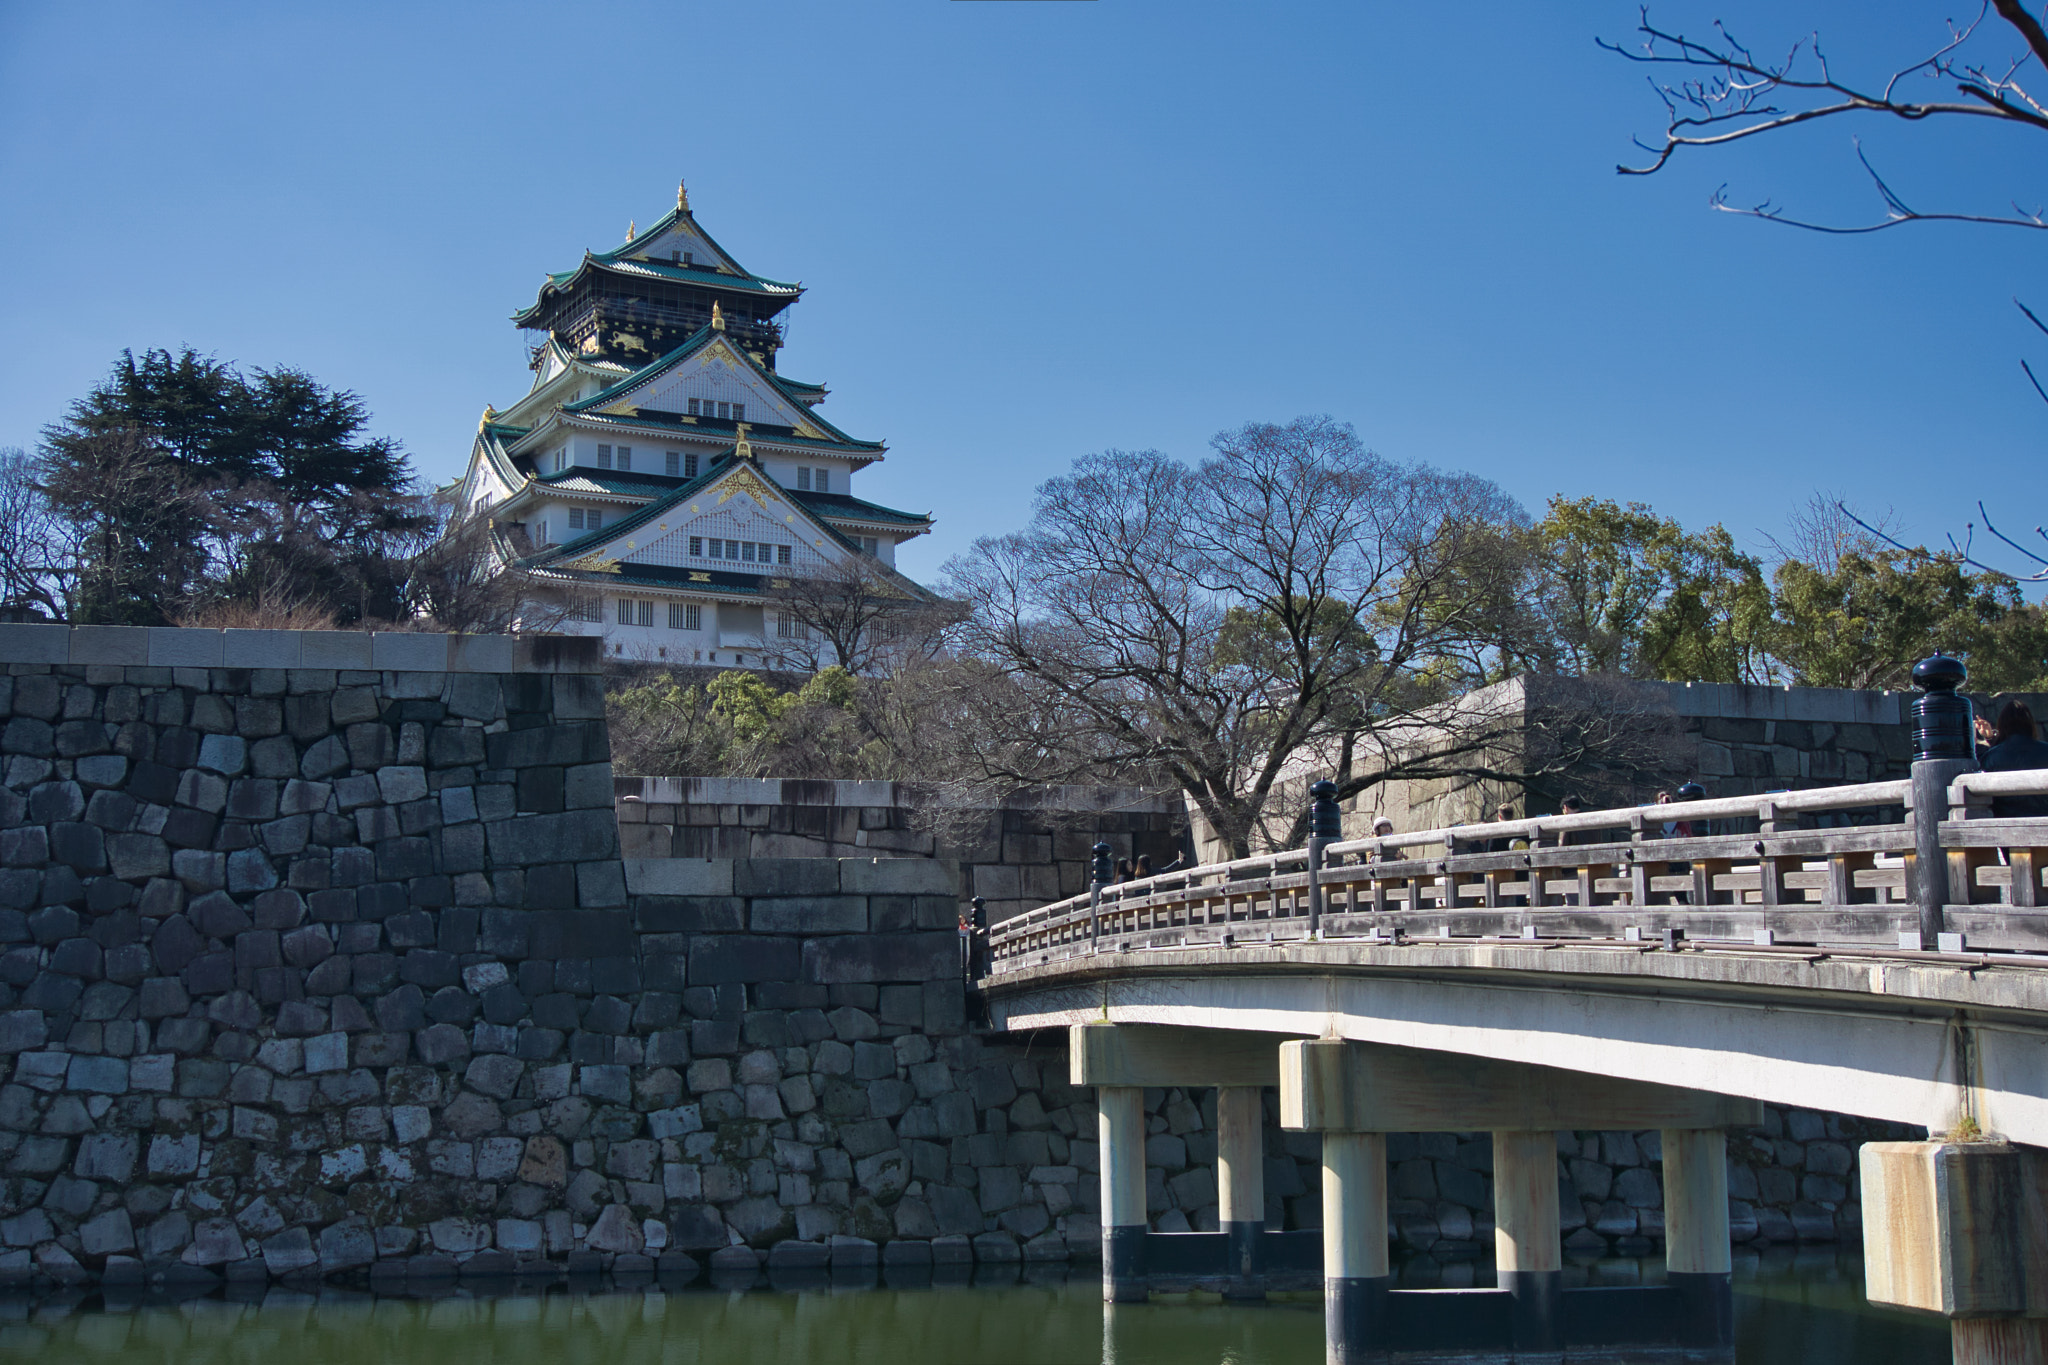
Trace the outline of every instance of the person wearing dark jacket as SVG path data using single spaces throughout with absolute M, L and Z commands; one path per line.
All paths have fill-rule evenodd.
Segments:
M 1991 746 L 1980 752 L 1980 765 L 1986 773 L 2048 769 L 2048 744 L 2039 739 L 2037 725 L 2029 707 L 2024 702 L 2010 701 L 1999 712 Z M 1994 796 L 1991 813 L 1997 818 L 2016 818 L 2048 816 L 2048 796 L 2036 795 Z

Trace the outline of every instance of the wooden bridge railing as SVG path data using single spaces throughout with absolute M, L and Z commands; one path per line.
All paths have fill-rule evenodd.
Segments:
M 1522 939 L 1702 940 L 1890 949 L 2048 953 L 2048 911 L 2041 880 L 2048 863 L 2048 817 L 1992 818 L 1994 798 L 2048 794 L 2048 772 L 1971 773 L 1955 779 L 1936 818 L 1949 871 L 1939 944 L 1922 938 L 1926 921 L 1912 899 L 1915 830 L 1910 783 L 1904 780 L 1540 817 L 1328 843 L 1312 868 L 1309 850 L 1289 851 L 1108 885 L 1007 919 L 987 931 L 990 975 L 1096 951 L 1308 940 Z M 1701 832 L 1665 838 L 1665 827 L 1679 823 Z

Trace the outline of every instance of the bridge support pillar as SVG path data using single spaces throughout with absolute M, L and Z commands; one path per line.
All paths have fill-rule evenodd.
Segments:
M 1264 1298 L 1263 1276 L 1265 1220 L 1263 1169 L 1263 1090 L 1258 1086 L 1223 1086 L 1217 1088 L 1219 1219 L 1227 1240 L 1227 1271 L 1226 1298 Z
M 1493 1133 L 1497 1277 L 1499 1285 L 1511 1296 L 1512 1335 L 1516 1354 L 1560 1352 L 1562 1345 L 1562 1253 L 1559 1218 L 1559 1181 L 1555 1130 L 1498 1130 Z
M 1872 1301 L 1939 1313 L 1950 1318 L 1954 1365 L 2048 1365 L 2048 1151 L 2004 1142 L 1932 1143 L 1866 1143 L 1858 1154 L 1864 1211 L 1865 1294 Z
M 1378 1133 L 1327 1131 L 1322 1133 L 1322 1193 L 1327 1365 L 1360 1365 L 1385 1359 L 1387 1349 L 1386 1313 L 1391 1280 L 1389 1258 L 1385 1136 Z
M 1111 1302 L 1144 1302 L 1148 1296 L 1144 1244 L 1148 1228 L 1145 1181 L 1146 1162 L 1143 1088 L 1135 1086 L 1098 1086 L 1099 1152 L 1103 1282 L 1104 1300 Z
M 1718 1129 L 1667 1129 L 1662 1131 L 1667 1276 L 1683 1307 L 1682 1340 L 1689 1346 L 1718 1347 L 1733 1344 L 1731 1256 L 1725 1133 Z

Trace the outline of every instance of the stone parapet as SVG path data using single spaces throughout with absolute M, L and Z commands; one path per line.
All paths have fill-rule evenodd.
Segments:
M 0 663 L 145 667 L 456 673 L 552 673 L 597 674 L 604 672 L 601 642 L 596 637 L 461 635 L 417 632 L 314 631 L 0 623 Z
M 960 895 L 984 897 L 991 923 L 1086 889 L 1092 845 L 1107 841 L 1118 859 L 1148 855 L 1160 869 L 1180 858 L 1186 819 L 1181 797 L 1131 788 L 1064 786 L 1021 788 L 986 804 L 964 806 L 944 790 L 908 782 L 619 776 L 614 784 L 624 850 L 632 858 L 681 860 L 771 858 L 941 858 L 961 865 Z

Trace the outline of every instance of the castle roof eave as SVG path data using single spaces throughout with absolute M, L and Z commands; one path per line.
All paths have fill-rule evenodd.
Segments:
M 563 405 L 563 412 L 588 413 L 614 402 L 673 368 L 724 335 L 718 329 L 707 324 L 699 328 L 674 348 L 588 398 Z M 803 419 L 824 431 L 828 443 L 880 452 L 886 448 L 882 441 L 862 441 L 845 433 L 826 419 L 806 410 Z M 782 388 L 774 372 L 756 360 L 741 346 L 729 345 L 727 349 L 756 374 L 767 380 L 773 387 Z M 782 389 L 786 396 L 802 405 L 788 389 Z

